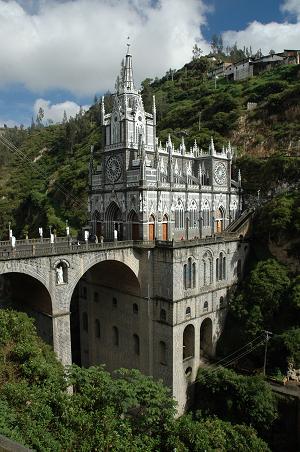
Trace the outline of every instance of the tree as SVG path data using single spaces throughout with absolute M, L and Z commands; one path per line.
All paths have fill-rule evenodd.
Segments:
M 215 55 L 217 55 L 223 52 L 223 40 L 221 35 L 214 34 L 211 39 L 211 43 L 212 53 Z
M 196 407 L 201 410 L 202 415 L 216 415 L 222 419 L 254 426 L 258 431 L 262 432 L 269 429 L 277 417 L 277 410 L 273 393 L 270 386 L 260 376 L 250 377 L 239 375 L 232 370 L 220 367 L 216 369 L 200 369 L 197 376 L 196 385 Z
M 225 452 L 229 451 L 236 452 L 250 452 L 254 451 L 269 452 L 270 450 L 267 444 L 257 436 L 257 432 L 251 427 L 245 425 L 233 424 L 224 421 L 217 418 L 202 418 L 194 421 L 191 415 L 184 415 L 176 422 L 175 427 L 174 435 L 171 439 L 172 443 L 172 449 L 181 452 L 187 452 L 192 451 L 196 452 L 209 451 L 216 451 Z
M 196 44 L 198 43 L 195 43 L 193 48 L 192 51 L 192 60 L 196 60 L 200 58 L 203 53 L 202 49 Z
M 41 107 L 40 107 L 36 118 L 36 122 L 39 127 L 43 126 L 42 125 L 43 120 L 44 116 L 44 109 Z
M 64 110 L 62 123 L 65 125 L 68 121 L 68 119 L 67 115 L 66 110 Z

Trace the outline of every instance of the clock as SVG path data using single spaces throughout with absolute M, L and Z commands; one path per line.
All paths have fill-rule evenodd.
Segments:
M 214 172 L 214 178 L 217 184 L 221 185 L 225 183 L 226 179 L 226 168 L 224 164 L 223 163 L 219 163 L 215 165 Z
M 106 163 L 106 176 L 109 182 L 115 183 L 116 182 L 120 179 L 122 172 L 122 164 L 120 158 L 115 156 L 110 156 L 112 157 L 109 157 Z

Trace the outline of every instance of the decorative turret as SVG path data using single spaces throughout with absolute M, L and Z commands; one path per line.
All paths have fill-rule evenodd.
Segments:
M 105 111 L 105 107 L 104 96 L 102 96 L 101 101 L 101 124 L 103 127 L 104 123 Z
M 209 147 L 209 153 L 212 155 L 216 154 L 215 153 L 215 147 L 213 137 L 211 137 L 211 141 Z
M 135 92 L 134 82 L 133 77 L 132 60 L 132 56 L 129 52 L 130 45 L 128 43 L 128 48 L 127 53 L 125 59 L 125 63 L 123 69 L 123 75 L 122 79 L 121 84 L 123 91 L 124 92 Z
M 241 187 L 242 181 L 241 172 L 239 168 L 238 173 L 238 186 Z
M 152 108 L 153 120 L 153 124 L 155 127 L 156 123 L 156 104 L 155 95 L 153 95 L 153 103 Z

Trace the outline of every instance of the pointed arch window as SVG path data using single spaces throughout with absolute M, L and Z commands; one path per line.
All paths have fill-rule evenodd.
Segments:
M 175 209 L 175 229 L 183 229 L 184 227 L 184 210 L 183 205 L 181 200 L 179 200 Z
M 119 346 L 119 331 L 117 327 L 115 326 L 113 326 L 112 333 L 113 333 L 112 337 L 113 341 L 113 345 L 115 346 Z
M 218 281 L 225 280 L 226 278 L 226 258 L 223 252 L 221 252 L 216 260 L 216 280 Z
M 100 322 L 99 319 L 95 319 L 95 336 L 98 338 L 100 338 L 101 334 L 100 326 Z
M 136 334 L 134 334 L 133 337 L 133 342 L 134 352 L 136 355 L 140 355 L 140 340 L 138 335 Z
M 165 365 L 167 364 L 167 350 L 166 343 L 164 341 L 160 341 L 159 344 L 159 354 L 160 364 Z

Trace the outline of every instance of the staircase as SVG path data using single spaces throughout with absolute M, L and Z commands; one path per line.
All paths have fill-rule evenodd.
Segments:
M 238 234 L 239 233 L 243 235 L 244 236 L 249 232 L 251 224 L 251 221 L 254 214 L 255 209 L 251 208 L 244 211 L 239 218 L 238 218 L 229 225 L 224 231 L 226 233 Z

